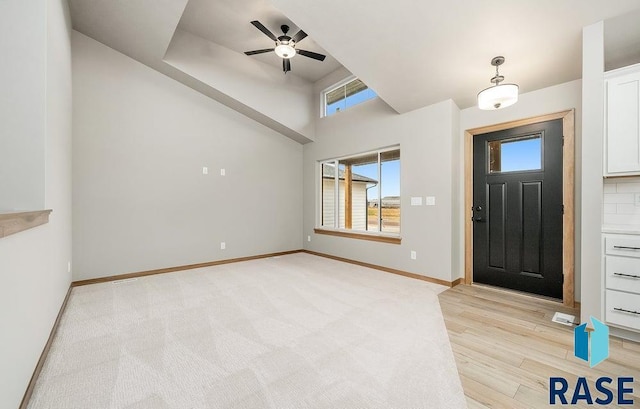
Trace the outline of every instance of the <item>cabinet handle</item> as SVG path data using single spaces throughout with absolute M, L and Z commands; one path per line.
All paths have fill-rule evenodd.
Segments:
M 621 273 L 613 273 L 614 276 L 624 277 L 629 278 L 640 279 L 640 276 L 638 275 L 627 274 Z
M 616 307 L 614 307 L 614 310 L 620 312 L 627 313 L 635 315 L 640 315 L 640 312 L 636 311 L 628 310 Z
M 615 245 L 613 247 L 614 249 L 627 250 L 632 250 L 636 251 L 640 250 L 640 247 L 623 246 L 619 246 Z

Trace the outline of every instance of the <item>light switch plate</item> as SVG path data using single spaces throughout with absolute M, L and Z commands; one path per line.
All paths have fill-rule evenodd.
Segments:
M 411 206 L 422 206 L 423 202 L 421 195 L 420 197 L 411 197 Z
M 208 173 L 208 167 L 202 167 L 202 173 L 203 175 L 207 175 Z
M 223 167 L 220 171 L 220 175 L 223 176 L 227 175 L 226 174 L 226 171 Z
M 429 206 L 435 206 L 436 198 L 432 196 L 427 196 L 426 199 L 426 205 Z

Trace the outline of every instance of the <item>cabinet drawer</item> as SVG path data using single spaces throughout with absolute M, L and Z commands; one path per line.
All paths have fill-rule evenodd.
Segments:
M 640 294 L 632 294 L 611 290 L 606 290 L 606 307 L 605 318 L 608 323 L 619 325 L 633 329 L 640 330 Z
M 605 254 L 610 255 L 614 255 L 640 258 L 640 237 L 614 237 L 610 236 L 605 238 Z
M 636 293 L 640 293 L 640 258 L 632 258 L 613 256 L 605 256 L 605 263 L 606 279 L 605 281 L 607 289 L 613 289 Z

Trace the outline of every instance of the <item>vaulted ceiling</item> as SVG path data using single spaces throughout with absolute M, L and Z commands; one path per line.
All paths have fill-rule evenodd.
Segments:
M 249 21 L 257 19 L 277 36 L 282 35 L 280 26 L 285 24 L 290 26 L 289 36 L 293 36 L 300 28 L 293 23 L 272 5 L 262 0 L 237 0 L 231 1 L 189 0 L 179 24 L 178 28 L 240 53 L 247 51 L 269 48 L 273 48 L 274 44 L 271 40 L 252 25 Z M 322 62 L 303 57 L 296 57 L 291 60 L 292 69 L 295 74 L 311 82 L 321 79 L 341 66 L 337 61 L 316 43 L 312 37 L 307 37 L 298 44 L 298 48 L 327 55 L 326 59 Z M 272 52 L 251 57 L 265 63 L 281 69 L 283 61 Z
M 374 88 L 387 103 L 401 113 L 450 98 L 461 108 L 473 106 L 478 91 L 491 85 L 489 79 L 495 74 L 489 60 L 496 55 L 506 56 L 506 61 L 501 71 L 508 82 L 517 82 L 523 93 L 581 77 L 581 59 L 582 27 L 640 7 L 640 1 L 564 0 L 505 1 L 501 0 L 452 0 L 439 2 L 407 0 L 383 1 L 377 0 L 365 2 L 337 0 L 311 1 L 289 0 L 272 0 L 273 4 L 304 28 L 348 69 Z
M 447 99 L 453 99 L 460 108 L 473 106 L 478 91 L 491 85 L 488 81 L 494 73 L 489 60 L 498 54 L 507 57 L 500 73 L 510 82 L 519 83 L 521 93 L 581 78 L 581 27 L 640 9 L 639 0 L 533 0 L 529 1 L 457 0 L 438 2 L 407 0 L 383 1 L 329 0 L 70 0 L 73 26 L 77 30 L 177 80 L 302 143 L 314 140 L 313 123 L 317 115 L 317 96 L 313 94 L 313 84 L 342 66 L 373 88 L 384 101 L 400 114 Z M 293 72 L 282 74 L 281 60 L 272 54 L 248 57 L 242 51 L 272 47 L 271 41 L 248 22 L 258 19 L 278 36 L 280 24 L 289 24 L 294 34 L 301 27 L 309 36 L 299 47 L 328 55 L 327 61 L 319 62 L 298 56 L 292 60 Z M 275 106 L 287 106 L 288 115 L 280 115 Z M 638 48 L 637 37 L 624 47 Z M 617 30 L 616 35 L 627 39 L 625 31 Z

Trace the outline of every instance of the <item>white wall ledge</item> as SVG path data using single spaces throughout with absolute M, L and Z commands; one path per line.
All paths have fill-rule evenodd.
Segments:
M 44 210 L 22 212 L 0 213 L 0 238 L 1 238 L 44 224 L 48 223 L 49 219 L 49 214 L 53 211 L 50 209 Z

